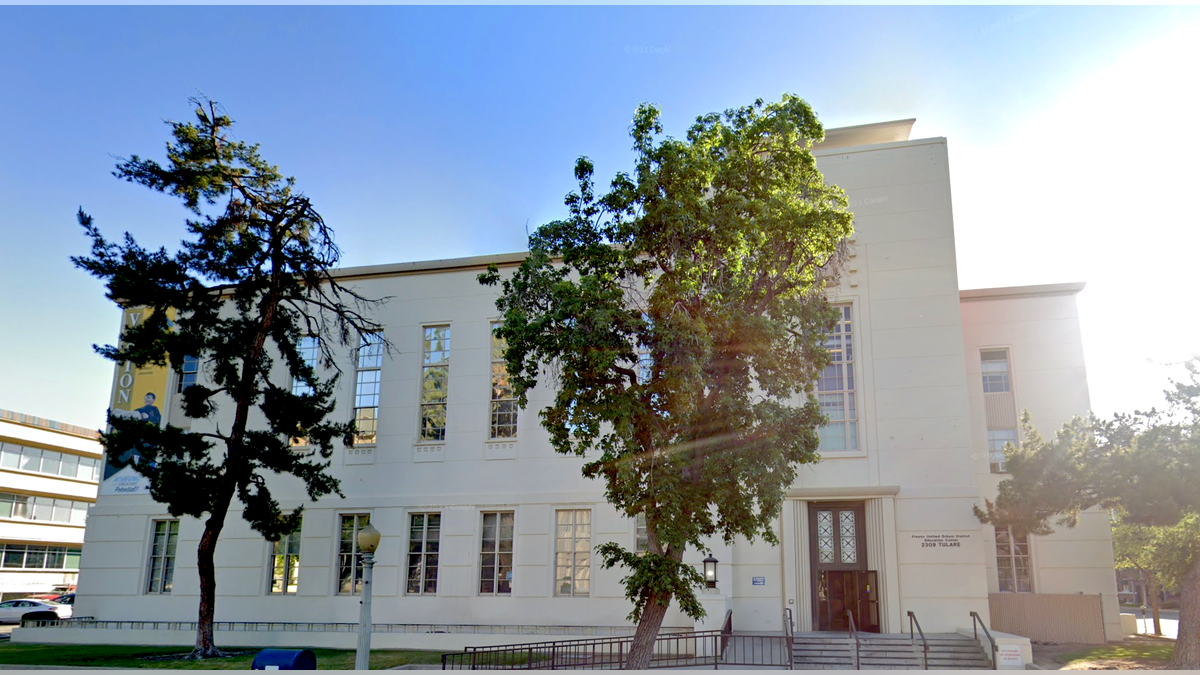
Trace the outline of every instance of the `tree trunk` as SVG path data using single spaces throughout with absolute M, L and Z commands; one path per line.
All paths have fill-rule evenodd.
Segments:
M 216 594 L 215 563 L 215 551 L 219 536 L 223 528 L 231 495 L 229 499 L 224 500 L 224 505 L 214 509 L 206 523 L 197 553 L 197 563 L 200 586 L 200 600 L 195 647 L 189 658 L 200 659 L 224 656 L 215 645 L 214 632 L 214 625 Z
M 629 670 L 645 670 L 649 668 L 654 649 L 655 641 L 666 614 L 671 596 L 667 594 L 658 594 L 652 593 L 641 615 L 630 649 L 629 655 L 623 667 Z
M 1173 658 L 1167 666 L 1168 669 L 1179 670 L 1200 670 L 1200 554 L 1193 559 L 1182 583 L 1179 625 Z
M 1160 619 L 1161 585 L 1155 577 L 1150 584 L 1151 594 L 1151 603 L 1154 631 L 1154 635 L 1159 636 L 1163 636 Z

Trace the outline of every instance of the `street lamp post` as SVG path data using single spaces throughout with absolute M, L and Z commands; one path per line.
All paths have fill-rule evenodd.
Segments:
M 368 522 L 358 533 L 357 540 L 363 563 L 363 583 L 358 643 L 355 661 L 355 670 L 369 670 L 369 662 L 372 626 L 371 609 L 371 588 L 374 557 L 380 538 L 380 532 Z

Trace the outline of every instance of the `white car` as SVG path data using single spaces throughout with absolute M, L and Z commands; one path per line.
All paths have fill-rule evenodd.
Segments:
M 33 612 L 53 612 L 61 619 L 70 619 L 73 611 L 73 606 L 60 604 L 52 601 L 40 600 L 20 599 L 0 602 L 0 623 L 19 623 L 24 615 Z

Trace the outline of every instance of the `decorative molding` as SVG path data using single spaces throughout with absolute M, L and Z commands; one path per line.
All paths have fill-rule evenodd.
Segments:
M 412 462 L 439 462 L 443 461 L 443 444 L 429 445 L 415 444 L 413 447 Z
M 509 441 L 493 441 L 485 442 L 484 447 L 484 460 L 511 460 L 516 459 L 518 444 L 514 439 Z

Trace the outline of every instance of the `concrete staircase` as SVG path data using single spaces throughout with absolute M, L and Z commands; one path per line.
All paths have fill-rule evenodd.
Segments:
M 794 640 L 794 668 L 809 670 L 827 669 L 834 670 L 854 670 L 854 644 L 848 633 L 838 632 L 796 633 Z M 859 633 L 858 659 L 860 668 L 865 670 L 888 669 L 924 669 L 922 645 L 919 638 L 914 645 L 907 634 L 887 634 Z M 928 634 L 927 638 L 929 646 L 929 669 L 991 669 L 991 663 L 984 648 L 975 640 L 958 634 Z

